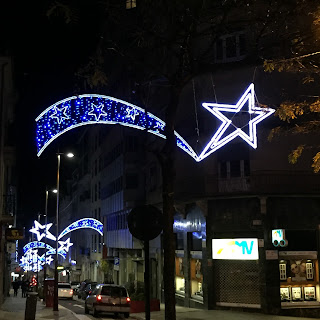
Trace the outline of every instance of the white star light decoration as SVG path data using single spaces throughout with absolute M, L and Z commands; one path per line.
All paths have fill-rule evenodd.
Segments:
M 52 225 L 52 223 L 50 223 L 46 225 L 41 225 L 38 221 L 34 221 L 34 227 L 31 229 L 29 231 L 37 235 L 37 240 L 39 241 L 43 238 L 47 237 L 47 239 L 56 240 L 56 237 L 49 232 L 49 230 Z
M 92 103 L 91 105 L 92 109 L 88 114 L 89 115 L 91 115 L 95 117 L 95 121 L 98 122 L 100 119 L 101 115 L 106 116 L 107 116 L 107 113 L 103 110 L 104 106 L 105 105 L 101 104 L 98 106 L 96 106 L 96 105 Z
M 275 112 L 275 110 L 270 108 L 262 108 L 255 105 L 254 85 L 251 84 L 235 105 L 212 103 L 203 103 L 202 106 L 206 109 L 223 122 L 222 123 L 209 142 L 198 157 L 199 162 L 237 137 L 241 137 L 245 141 L 254 148 L 257 148 L 256 125 L 263 120 Z M 239 128 L 232 123 L 232 119 L 230 119 L 223 114 L 223 112 L 227 112 L 236 114 L 240 112 L 246 112 L 241 109 L 248 103 L 248 112 L 250 115 L 250 119 L 248 123 L 249 131 L 249 135 L 241 129 L 243 128 Z M 223 136 L 226 131 L 231 125 L 235 128 L 229 135 Z
M 66 113 L 68 107 L 61 107 L 63 108 L 54 107 L 54 114 L 50 115 L 50 118 L 56 118 L 58 122 L 58 124 L 62 124 L 60 123 L 65 119 L 70 119 L 70 118 Z
M 70 238 L 69 238 L 65 241 L 58 241 L 60 245 L 60 249 L 59 247 L 58 251 L 63 250 L 67 252 L 69 251 L 69 249 L 73 244 L 74 243 L 70 243 Z
M 131 118 L 133 122 L 134 120 L 135 122 L 135 117 L 140 114 L 139 113 L 136 109 L 135 107 L 127 107 L 126 109 L 127 115 L 124 117 L 129 118 Z

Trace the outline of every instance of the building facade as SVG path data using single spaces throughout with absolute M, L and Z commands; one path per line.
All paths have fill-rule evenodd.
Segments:
M 0 196 L 0 226 L 1 230 L 0 234 L 1 238 L 0 257 L 0 268 L 3 272 L 0 278 L 0 305 L 4 300 L 7 295 L 8 295 L 11 283 L 10 278 L 11 267 L 10 264 L 15 262 L 7 251 L 8 243 L 5 238 L 5 230 L 10 226 L 15 226 L 16 202 L 16 179 L 15 175 L 16 157 L 14 126 L 15 109 L 14 108 L 16 100 L 13 77 L 13 64 L 11 58 L 7 57 L 0 57 Z M 10 248 L 15 248 L 16 242 Z M 15 257 L 15 250 L 13 250 L 13 257 Z

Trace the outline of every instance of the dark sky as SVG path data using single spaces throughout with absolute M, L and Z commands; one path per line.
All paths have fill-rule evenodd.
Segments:
M 8 54 L 14 58 L 15 84 L 17 88 L 18 99 L 16 107 L 17 135 L 17 146 L 18 208 L 19 220 L 24 224 L 23 215 L 28 220 L 36 218 L 39 211 L 43 213 L 45 205 L 45 186 L 53 187 L 56 182 L 56 158 L 55 154 L 57 145 L 49 146 L 39 160 L 36 155 L 35 134 L 35 118 L 47 107 L 56 102 L 73 94 L 76 81 L 75 74 L 79 67 L 88 62 L 88 58 L 95 50 L 99 32 L 94 9 L 88 3 L 93 5 L 95 1 L 84 1 L 78 0 L 77 5 L 79 10 L 76 11 L 77 23 L 65 24 L 63 20 L 58 18 L 50 19 L 45 15 L 50 7 L 50 1 L 17 2 L 13 1 L 3 3 L 4 8 L 0 14 L 0 18 L 2 25 L 1 29 L 7 31 L 0 36 L 0 46 L 1 54 Z M 73 136 L 67 136 L 63 144 L 71 142 Z

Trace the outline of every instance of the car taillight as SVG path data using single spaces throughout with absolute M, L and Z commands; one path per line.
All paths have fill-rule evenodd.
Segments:
M 99 303 L 102 299 L 102 296 L 100 295 L 97 296 L 97 300 Z
M 131 301 L 131 300 L 128 296 L 126 299 L 127 304 L 128 303 L 132 302 Z

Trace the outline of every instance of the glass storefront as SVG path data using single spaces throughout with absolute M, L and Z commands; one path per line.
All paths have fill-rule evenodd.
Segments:
M 176 257 L 175 260 L 175 276 L 176 274 L 175 281 L 176 293 L 184 296 L 185 294 L 185 282 L 184 271 L 183 258 L 181 257 Z
M 281 304 L 283 308 L 287 308 L 306 305 L 320 305 L 319 293 L 318 264 L 318 260 L 316 259 L 317 253 L 315 252 L 285 252 L 285 255 L 279 255 L 279 259 L 280 289 Z
M 192 298 L 203 301 L 203 291 L 202 286 L 203 282 L 202 261 L 202 259 L 191 259 L 190 261 L 191 281 L 191 294 Z

